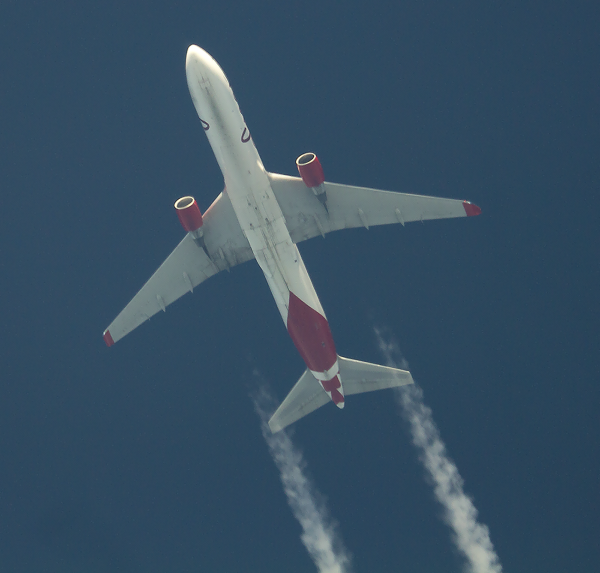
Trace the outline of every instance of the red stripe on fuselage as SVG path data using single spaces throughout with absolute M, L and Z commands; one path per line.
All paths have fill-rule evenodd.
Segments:
M 316 372 L 324 372 L 333 366 L 337 358 L 337 354 L 327 319 L 298 298 L 294 293 L 290 292 L 287 325 L 288 331 L 296 347 L 309 369 Z
M 337 405 L 345 402 L 344 396 L 340 393 L 340 391 L 336 389 L 333 389 L 331 393 L 331 398 L 333 402 Z
M 335 390 L 340 388 L 341 384 L 338 376 L 336 375 L 335 377 L 328 381 L 322 381 L 321 383 L 325 391 L 329 392 L 333 392 Z
M 337 405 L 340 403 L 344 402 L 344 397 L 340 391 L 341 386 L 340 377 L 336 375 L 335 377 L 328 381 L 321 381 L 322 387 L 326 392 L 330 392 L 332 401 Z

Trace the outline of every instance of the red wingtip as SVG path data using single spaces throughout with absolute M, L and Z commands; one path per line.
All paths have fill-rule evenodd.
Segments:
M 463 201 L 463 206 L 465 210 L 467 216 L 476 216 L 480 214 L 481 214 L 481 210 L 478 206 L 467 201 Z
M 113 339 L 108 329 L 103 334 L 103 338 L 107 346 L 107 347 L 111 347 L 114 343 Z

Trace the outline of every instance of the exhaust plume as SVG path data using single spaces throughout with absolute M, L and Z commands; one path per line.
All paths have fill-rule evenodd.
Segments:
M 453 532 L 453 542 L 466 559 L 469 573 L 502 573 L 502 568 L 490 538 L 488 527 L 477 520 L 478 513 L 471 498 L 464 492 L 464 483 L 455 464 L 449 457 L 432 416 L 432 410 L 424 404 L 422 390 L 416 383 L 411 386 L 404 386 L 395 389 L 397 400 L 401 408 L 402 415 L 409 423 L 413 443 L 419 451 L 419 458 L 426 469 L 433 483 L 435 496 L 444 508 L 444 519 Z M 408 370 L 408 365 L 394 342 L 385 342 L 380 331 L 375 330 L 380 348 L 390 366 Z
M 290 438 L 283 430 L 273 434 L 268 426 L 268 420 L 275 407 L 275 401 L 268 391 L 264 383 L 261 383 L 259 389 L 252 397 L 255 409 L 261 420 L 261 429 L 271 455 L 279 471 L 285 494 L 294 516 L 302 527 L 301 540 L 320 573 L 349 573 L 350 558 L 337 531 L 337 525 L 330 517 L 320 494 L 305 473 L 306 464 L 300 451 L 296 449 Z

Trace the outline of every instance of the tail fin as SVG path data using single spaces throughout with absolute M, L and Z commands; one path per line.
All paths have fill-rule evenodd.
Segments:
M 341 378 L 345 395 L 349 395 L 401 386 L 414 383 L 410 372 L 398 369 L 345 358 L 338 357 Z M 273 434 L 322 406 L 330 401 L 327 394 L 308 369 L 306 370 L 269 421 L 269 426 Z

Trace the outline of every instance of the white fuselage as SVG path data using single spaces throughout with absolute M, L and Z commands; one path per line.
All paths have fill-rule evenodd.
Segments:
M 240 225 L 266 278 L 284 322 L 303 357 L 316 378 L 321 381 L 328 381 L 339 374 L 337 355 L 330 336 L 318 344 L 324 348 L 328 345 L 333 346 L 320 356 L 315 356 L 316 346 L 309 341 L 295 340 L 311 334 L 305 332 L 314 321 L 310 311 L 318 313 L 329 330 L 325 315 L 297 247 L 291 239 L 283 214 L 271 188 L 270 180 L 252 140 L 228 81 L 219 65 L 207 52 L 196 46 L 191 46 L 187 52 L 186 71 L 188 85 L 192 99 L 225 180 L 225 191 L 230 199 Z M 289 313 L 300 314 L 300 321 L 304 320 L 294 332 L 290 325 L 293 318 Z M 304 353 L 313 354 L 308 360 Z M 300 302 L 292 302 L 294 295 Z M 318 330 L 323 325 L 315 325 Z

